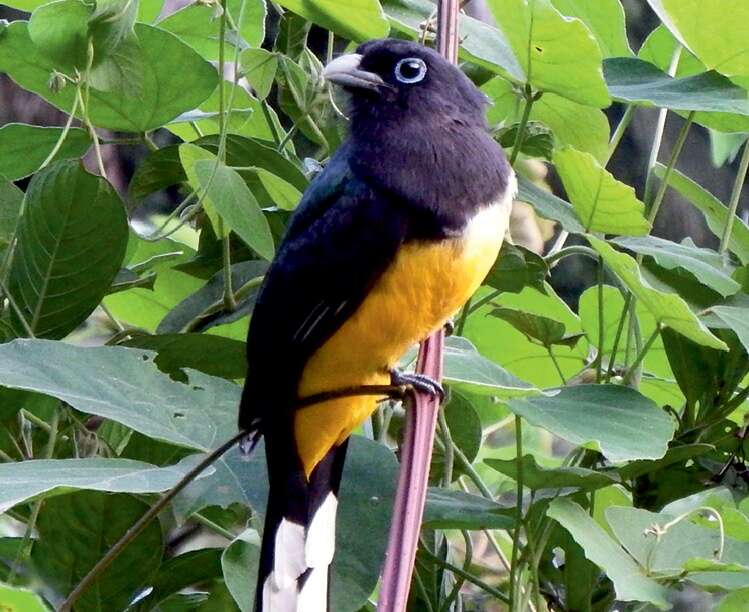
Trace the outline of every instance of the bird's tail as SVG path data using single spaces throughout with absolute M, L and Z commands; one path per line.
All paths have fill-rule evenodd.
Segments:
M 260 558 L 255 608 L 255 612 L 327 612 L 329 568 L 335 550 L 335 525 L 339 488 L 347 446 L 345 442 L 331 450 L 315 468 L 308 480 L 302 471 L 288 465 L 278 466 L 276 456 L 269 465 L 270 487 Z

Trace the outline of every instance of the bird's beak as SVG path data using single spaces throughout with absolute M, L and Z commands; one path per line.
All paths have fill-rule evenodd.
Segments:
M 356 89 L 367 89 L 376 91 L 385 84 L 382 78 L 377 74 L 360 69 L 362 55 L 354 53 L 341 56 L 330 62 L 325 68 L 323 72 L 323 77 L 330 82 L 347 88 Z

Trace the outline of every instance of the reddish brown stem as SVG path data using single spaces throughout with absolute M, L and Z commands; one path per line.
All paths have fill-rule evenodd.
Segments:
M 377 610 L 381 612 L 405 612 L 417 550 L 426 496 L 433 444 L 439 408 L 439 399 L 426 393 L 414 392 L 411 408 L 407 413 L 404 435 L 401 451 L 399 476 Z M 438 7 L 438 30 L 437 37 L 438 51 L 452 63 L 457 63 L 459 44 L 458 19 L 460 8 L 460 0 L 440 0 Z M 444 329 L 440 329 L 421 344 L 416 371 L 437 381 L 441 381 L 444 341 Z

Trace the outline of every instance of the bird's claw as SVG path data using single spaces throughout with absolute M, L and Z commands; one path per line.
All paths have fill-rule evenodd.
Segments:
M 445 399 L 445 391 L 441 384 L 427 375 L 415 373 L 406 373 L 396 370 L 391 370 L 391 384 L 395 386 L 407 385 L 419 392 L 425 393 L 436 398 L 441 402 Z

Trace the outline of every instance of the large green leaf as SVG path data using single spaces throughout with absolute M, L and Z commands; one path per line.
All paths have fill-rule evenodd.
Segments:
M 252 87 L 257 97 L 262 100 L 266 99 L 270 92 L 276 76 L 278 65 L 278 55 L 261 48 L 256 49 L 248 49 L 242 52 L 240 59 L 240 63 L 243 74 Z
M 575 17 L 583 21 L 595 37 L 604 57 L 625 56 L 632 55 L 627 38 L 624 8 L 619 0 L 596 0 L 592 3 L 588 0 L 552 0 L 554 7 L 565 16 Z
M 83 413 L 94 414 L 120 422 L 150 437 L 188 448 L 205 451 L 217 446 L 236 433 L 235 418 L 241 389 L 230 382 L 189 370 L 189 385 L 177 382 L 158 370 L 153 362 L 155 355 L 144 350 L 120 347 L 84 348 L 47 340 L 17 340 L 0 346 L 0 385 L 29 390 L 57 397 Z
M 671 417 L 650 400 L 631 388 L 615 385 L 581 385 L 561 388 L 553 395 L 511 399 L 508 403 L 510 410 L 536 426 L 543 428 L 574 444 L 596 448 L 612 461 L 621 461 L 639 459 L 657 459 L 664 455 L 675 430 L 675 423 Z
M 109 492 L 146 493 L 158 493 L 172 488 L 194 464 L 193 459 L 187 459 L 177 465 L 166 467 L 159 467 L 146 463 L 124 459 L 87 458 L 76 459 L 25 460 L 21 462 L 0 464 L 0 513 L 28 500 L 40 496 L 46 497 L 68 493 L 74 490 L 92 490 Z
M 565 189 L 570 200 L 587 231 L 633 235 L 643 235 L 649 233 L 650 225 L 643 215 L 645 205 L 638 200 L 632 187 L 618 181 L 589 154 L 566 147 L 555 152 L 553 161 L 562 179 Z
M 667 589 L 645 575 L 638 565 L 598 524 L 581 506 L 566 498 L 557 498 L 550 504 L 547 514 L 563 526 L 583 549 L 586 557 L 603 569 L 614 584 L 617 599 L 624 601 L 638 601 L 649 602 L 661 609 L 670 608 L 667 598 Z
M 155 364 L 164 372 L 173 376 L 178 374 L 180 370 L 187 368 L 200 371 L 209 375 L 230 379 L 240 379 L 246 376 L 245 343 L 235 340 L 207 334 L 191 333 L 174 334 L 138 335 L 122 344 L 124 346 L 151 350 L 156 352 Z
M 574 466 L 568 467 L 545 468 L 537 464 L 535 458 L 531 455 L 524 455 L 522 460 L 523 468 L 523 486 L 532 490 L 573 488 L 583 490 L 594 490 L 614 484 L 617 481 L 607 474 L 584 468 Z M 518 464 L 516 459 L 505 460 L 499 459 L 485 459 L 484 463 L 501 473 L 517 480 Z
M 616 251 L 608 243 L 588 235 L 588 239 L 609 267 L 629 289 L 633 294 L 655 317 L 658 323 L 669 327 L 700 344 L 718 349 L 727 350 L 726 345 L 708 331 L 681 297 L 672 293 L 664 293 L 652 288 L 643 278 L 636 261 L 628 255 Z
M 669 176 L 669 185 L 675 189 L 699 210 L 704 215 L 707 225 L 714 235 L 721 237 L 728 220 L 728 208 L 724 205 L 713 195 L 697 183 L 675 169 Z M 738 216 L 734 221 L 733 229 L 729 243 L 730 250 L 736 254 L 744 264 L 749 263 L 749 226 Z M 665 173 L 664 165 L 657 164 L 655 170 L 656 175 L 662 179 Z
M 434 529 L 467 529 L 471 530 L 488 529 L 510 529 L 514 524 L 513 509 L 501 505 L 495 502 L 479 496 L 459 491 L 430 487 L 428 491 L 423 521 L 424 527 Z
M 172 34 L 144 24 L 138 24 L 135 29 L 144 63 L 143 88 L 141 95 L 136 98 L 121 95 L 116 92 L 91 91 L 89 113 L 92 121 L 98 127 L 119 131 L 140 132 L 156 129 L 181 114 L 196 107 L 208 97 L 215 88 L 218 81 L 216 70 L 195 52 Z M 39 95 L 55 106 L 67 112 L 71 110 L 75 95 L 74 88 L 69 86 L 56 93 L 49 89 L 48 82 L 53 66 L 35 47 L 30 38 L 25 21 L 16 21 L 7 26 L 0 39 L 0 72 L 5 72 L 22 87 Z
M 621 238 L 613 240 L 614 243 L 624 248 L 653 258 L 659 265 L 668 269 L 681 268 L 693 274 L 699 281 L 717 291 L 726 297 L 735 293 L 741 288 L 740 284 L 731 278 L 733 270 L 719 254 L 709 249 L 699 248 L 690 241 L 680 244 L 652 236 Z
M 242 177 L 234 170 L 223 164 L 217 164 L 210 160 L 199 160 L 194 163 L 194 171 L 201 187 L 205 190 L 208 198 L 227 225 L 233 231 L 250 247 L 267 260 L 272 260 L 274 252 L 273 238 L 266 218 Z
M 208 3 L 194 2 L 160 20 L 157 26 L 176 35 L 182 40 L 208 60 L 219 60 L 220 32 L 220 19 L 216 18 L 214 6 Z M 265 34 L 264 27 L 266 13 L 265 2 L 261 0 L 230 0 L 226 5 L 227 12 L 237 26 L 242 40 L 237 41 L 234 31 L 225 38 L 226 57 L 233 57 L 234 48 L 231 43 L 238 43 L 241 49 L 246 46 L 257 47 L 261 45 Z M 240 5 L 245 4 L 242 23 L 239 24 Z
M 14 123 L 10 123 L 0 127 L 0 175 L 10 180 L 18 180 L 34 173 L 45 160 L 62 134 L 62 128 L 43 127 Z M 68 133 L 64 142 L 54 159 L 63 159 L 78 158 L 84 155 L 91 145 L 91 140 L 87 131 L 80 128 L 71 128 Z
M 58 0 L 39 7 L 32 15 L 28 25 L 29 36 L 35 47 L 44 58 L 52 63 L 54 67 L 72 74 L 76 68 L 81 72 L 85 70 L 87 58 L 88 36 L 87 22 L 91 12 L 91 8 L 79 0 Z
M 387 36 L 389 29 L 388 23 L 378 0 L 348 0 L 344 3 L 334 0 L 279 0 L 278 4 L 314 23 L 339 34 L 354 41 L 364 41 L 371 38 L 381 38 Z
M 523 82 L 525 74 L 513 51 L 507 38 L 495 28 L 477 19 L 464 15 L 459 16 L 459 26 L 462 37 L 460 53 L 461 58 L 468 60 L 493 72 L 505 75 L 517 82 Z M 428 0 L 384 0 L 382 4 L 393 27 L 413 38 L 419 38 L 421 31 L 421 24 L 433 16 L 435 5 Z
M 558 146 L 569 145 L 578 150 L 590 153 L 599 161 L 605 160 L 608 155 L 608 144 L 610 129 L 606 115 L 599 109 L 583 105 L 553 93 L 547 93 L 534 103 L 529 117 L 530 121 L 539 122 L 551 129 Z M 502 121 L 505 125 L 519 122 L 523 111 L 522 99 L 513 84 L 500 77 L 496 77 L 481 86 L 482 91 L 488 95 L 493 103 L 487 111 L 487 118 L 491 125 Z
M 10 274 L 10 291 L 32 333 L 38 337 L 62 338 L 87 318 L 107 292 L 119 269 L 124 256 L 128 238 L 128 226 L 123 204 L 112 187 L 106 180 L 87 173 L 79 162 L 58 162 L 36 175 L 28 186 L 25 209 L 18 230 L 18 242 Z M 26 335 L 27 331 L 18 314 L 14 313 L 13 325 L 18 335 Z
M 529 340 L 538 342 L 544 347 L 549 348 L 556 344 L 574 346 L 580 338 L 580 334 L 569 336 L 565 335 L 566 329 L 564 324 L 551 318 L 513 308 L 499 307 L 491 311 L 491 316 L 497 317 L 509 323 L 516 329 L 525 335 Z
M 465 338 L 459 337 L 451 337 L 446 340 L 444 355 L 444 378 L 446 382 L 472 392 L 497 396 L 509 397 L 531 393 L 538 392 L 535 387 L 517 378 L 498 365 L 480 355 L 471 342 Z
M 47 582 L 63 593 L 68 593 L 87 573 L 94 565 L 147 510 L 148 505 L 127 494 L 109 494 L 88 491 L 57 497 L 47 501 L 42 508 L 37 525 L 39 539 L 34 545 L 32 557 L 35 567 Z M 158 522 L 153 522 L 114 559 L 112 563 L 82 595 L 75 609 L 96 612 L 106 612 L 125 609 L 141 587 L 147 585 L 159 566 L 163 552 L 162 532 Z
M 706 2 L 699 0 L 648 0 L 649 4 L 675 37 L 707 66 L 729 76 L 740 75 L 749 75 L 749 47 L 747 43 L 749 36 L 749 4 L 740 0 L 713 0 Z
M 749 115 L 749 93 L 744 89 L 734 84 L 724 76 L 712 71 L 681 78 L 673 78 L 649 62 L 634 58 L 612 58 L 604 61 L 604 73 L 610 94 L 615 100 L 629 104 L 663 107 L 681 111 L 703 111 Z
M 524 75 L 523 80 L 539 91 L 552 92 L 582 104 L 598 107 L 609 106 L 610 100 L 601 70 L 601 53 L 595 40 L 582 21 L 566 19 L 554 8 L 549 0 L 489 0 L 489 4 L 500 29 L 509 41 Z

